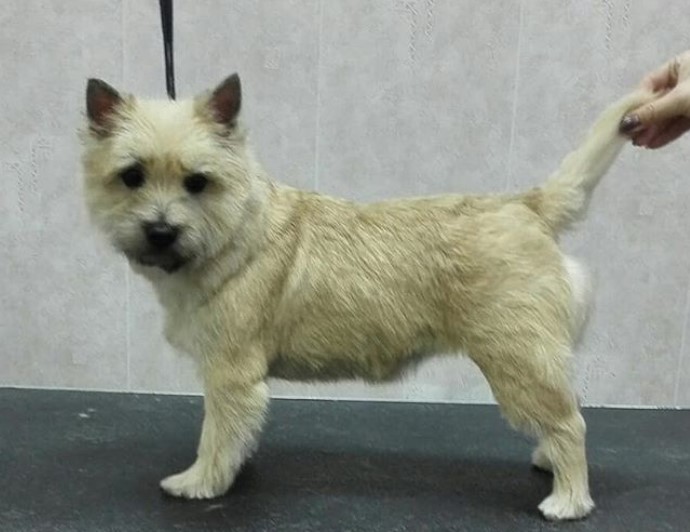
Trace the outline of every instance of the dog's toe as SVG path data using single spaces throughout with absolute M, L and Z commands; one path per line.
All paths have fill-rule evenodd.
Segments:
M 583 518 L 590 514 L 594 507 L 594 503 L 588 495 L 578 498 L 572 496 L 551 494 L 539 506 L 539 510 L 546 519 L 551 521 L 570 520 L 574 520 Z
M 209 499 L 220 496 L 227 491 L 229 484 L 217 482 L 213 482 L 213 475 L 204 475 L 201 469 L 193 466 L 184 472 L 167 477 L 160 482 L 161 489 L 166 493 L 172 496 L 190 499 Z

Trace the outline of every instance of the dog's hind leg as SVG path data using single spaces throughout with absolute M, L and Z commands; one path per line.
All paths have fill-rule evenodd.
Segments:
M 572 339 L 576 341 L 579 339 L 587 320 L 592 288 L 588 273 L 584 267 L 574 259 L 565 255 L 563 258 L 564 268 L 570 285 L 571 293 L 571 318 L 570 322 L 571 334 Z M 549 472 L 553 472 L 553 465 L 549 453 L 549 447 L 547 442 L 542 439 L 532 453 L 532 464 L 538 469 Z
M 579 411 L 575 407 L 569 414 L 565 416 L 555 425 L 544 429 L 538 449 L 543 449 L 554 474 L 554 481 L 553 492 L 539 505 L 539 509 L 546 518 L 555 520 L 566 519 L 576 519 L 584 517 L 594 508 L 594 504 L 589 493 L 585 441 L 586 424 Z
M 538 506 L 545 518 L 552 520 L 579 519 L 590 513 L 594 505 L 589 493 L 585 443 L 585 423 L 580 413 L 576 398 L 567 380 L 567 355 L 562 353 L 549 356 L 542 350 L 532 352 L 511 353 L 509 364 L 494 361 L 490 364 L 479 364 L 504 415 L 513 426 L 538 437 L 540 442 L 534 457 L 539 467 L 552 469 L 554 474 L 553 492 Z

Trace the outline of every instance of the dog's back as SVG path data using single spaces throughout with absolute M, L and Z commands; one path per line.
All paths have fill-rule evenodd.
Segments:
M 573 343 L 585 319 L 588 280 L 583 268 L 558 250 L 554 237 L 582 214 L 596 184 L 609 168 L 625 141 L 618 133 L 618 121 L 628 110 L 650 99 L 649 93 L 634 93 L 613 104 L 602 114 L 580 147 L 566 157 L 557 172 L 541 187 L 517 196 L 444 196 L 386 201 L 363 206 L 315 194 L 301 193 L 285 194 L 309 215 L 301 217 L 297 256 L 275 315 L 280 355 L 273 364 L 274 372 L 287 377 L 334 378 L 359 377 L 374 380 L 394 378 L 406 365 L 431 353 L 462 350 L 475 359 L 494 356 L 503 349 L 513 349 L 523 337 L 548 339 L 551 345 L 542 347 L 549 352 Z
M 540 218 L 523 203 L 510 199 L 455 196 L 392 201 L 362 207 L 317 195 L 307 195 L 300 199 L 308 204 L 309 216 L 302 219 L 294 257 L 280 297 L 275 300 L 271 335 L 276 339 L 278 356 L 272 363 L 272 374 L 288 378 L 362 378 L 374 381 L 398 377 L 408 364 L 434 354 L 463 351 L 474 357 L 493 350 L 496 343 L 512 344 L 529 329 L 547 322 L 559 329 L 558 336 L 567 343 L 571 295 L 562 256 L 552 236 Z M 510 331 L 497 334 L 508 323 Z

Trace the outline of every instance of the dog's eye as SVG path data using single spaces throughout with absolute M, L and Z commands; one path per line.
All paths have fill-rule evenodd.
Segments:
M 129 167 L 122 171 L 119 175 L 120 178 L 126 187 L 133 189 L 141 187 L 144 183 L 145 179 L 143 169 L 138 163 L 134 165 Z
M 209 181 L 205 174 L 200 173 L 196 173 L 188 176 L 184 179 L 184 186 L 187 191 L 191 194 L 198 194 L 202 192 L 207 186 Z

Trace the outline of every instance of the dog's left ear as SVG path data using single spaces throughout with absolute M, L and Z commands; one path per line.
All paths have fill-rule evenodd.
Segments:
M 218 123 L 230 127 L 234 126 L 241 108 L 241 85 L 239 75 L 235 73 L 228 77 L 215 88 L 208 98 L 207 102 L 207 106 L 213 118 Z

